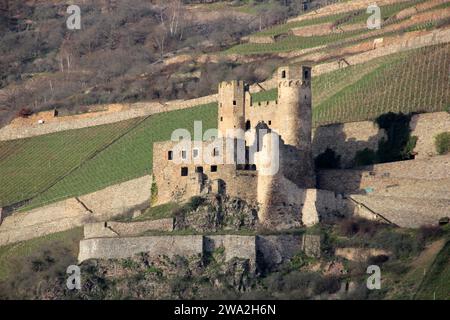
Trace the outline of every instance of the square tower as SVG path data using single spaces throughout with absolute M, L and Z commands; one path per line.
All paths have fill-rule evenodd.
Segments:
M 240 129 L 244 130 L 245 126 L 245 93 L 248 89 L 244 81 L 231 80 L 233 81 L 224 81 L 219 84 L 218 95 L 218 128 L 219 136 L 234 136 L 232 132 L 235 129 Z

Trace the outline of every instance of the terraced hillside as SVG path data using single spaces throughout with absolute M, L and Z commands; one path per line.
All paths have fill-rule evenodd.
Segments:
M 252 55 L 273 53 L 296 52 L 307 49 L 319 51 L 328 46 L 344 45 L 353 44 L 385 35 L 395 35 L 410 31 L 427 30 L 437 25 L 449 25 L 448 15 L 445 10 L 450 6 L 448 2 L 441 3 L 436 1 L 411 0 L 381 6 L 382 29 L 369 30 L 366 26 L 366 21 L 370 15 L 365 9 L 350 11 L 298 21 L 293 21 L 267 29 L 249 36 L 249 43 L 243 43 L 230 48 L 223 53 L 228 54 Z M 330 28 L 329 32 L 324 32 L 315 36 L 305 35 L 299 30 L 298 35 L 295 30 L 304 27 L 315 27 L 319 29 Z M 421 4 L 426 6 L 415 14 L 404 12 L 415 8 Z
M 73 196 L 88 193 L 110 185 L 142 176 L 151 171 L 152 159 L 152 142 L 170 139 L 171 132 L 177 128 L 185 128 L 192 131 L 194 120 L 202 120 L 204 130 L 216 126 L 217 110 L 213 105 L 205 105 L 185 110 L 181 110 L 158 114 L 145 119 L 140 118 L 134 120 L 77 130 L 73 130 L 30 138 L 10 141 L 0 143 L 0 184 L 2 188 L 0 194 L 0 206 L 8 205 L 32 198 L 30 206 L 38 206 Z
M 445 44 L 413 50 L 376 59 L 366 63 L 352 66 L 321 75 L 313 78 L 313 119 L 316 126 L 330 124 L 374 119 L 379 115 L 390 111 L 395 112 L 433 112 L 445 110 L 450 104 L 449 70 L 450 66 L 450 44 Z M 276 89 L 253 94 L 253 101 L 257 102 L 276 99 L 277 93 Z

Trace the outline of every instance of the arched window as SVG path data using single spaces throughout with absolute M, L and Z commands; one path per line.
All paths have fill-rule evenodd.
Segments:
M 247 120 L 246 123 L 245 128 L 246 130 L 250 130 L 251 128 L 251 124 L 250 120 Z

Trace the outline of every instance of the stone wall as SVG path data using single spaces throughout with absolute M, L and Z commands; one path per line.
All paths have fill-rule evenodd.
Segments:
M 391 41 L 384 43 L 384 45 L 369 51 L 349 56 L 345 58 L 349 65 L 361 64 L 376 58 L 400 52 L 407 50 L 414 49 L 437 44 L 450 42 L 450 28 L 434 30 L 426 32 L 416 37 L 412 37 L 408 35 L 391 38 Z M 312 71 L 315 76 L 333 71 L 348 66 L 346 65 L 342 65 L 339 60 L 337 60 L 332 62 L 320 64 L 313 66 Z M 380 37 L 384 37 L 381 34 Z
M 357 152 L 365 148 L 369 148 L 376 151 L 378 148 L 378 144 L 382 137 L 386 137 L 384 130 L 380 130 L 374 122 L 370 121 L 363 121 L 361 122 L 353 122 L 342 124 L 336 124 L 318 127 L 313 130 L 313 136 L 312 149 L 314 158 L 325 151 L 328 148 L 334 150 L 337 154 L 341 156 L 341 167 L 346 168 L 354 166 L 354 158 Z
M 249 260 L 252 272 L 256 271 L 256 245 L 255 236 L 226 235 L 212 235 L 204 237 L 204 252 L 210 253 L 219 248 L 223 248 L 226 262 L 234 258 L 241 258 Z
M 134 118 L 143 117 L 158 113 L 171 111 L 188 108 L 217 101 L 217 94 L 206 96 L 189 100 L 176 100 L 165 103 L 155 102 L 143 102 L 128 104 L 114 104 L 112 110 L 105 107 L 109 111 L 88 113 L 70 116 L 56 117 L 48 117 L 46 112 L 32 116 L 30 119 L 16 118 L 9 124 L 0 129 L 0 141 L 18 139 L 51 133 L 100 125 L 113 123 Z M 37 120 L 43 117 L 46 119 L 45 123 L 38 125 Z M 91 108 L 99 108 L 102 106 L 91 106 Z
M 154 236 L 138 237 L 116 238 L 102 238 L 88 239 L 80 241 L 80 249 L 78 257 L 79 262 L 93 258 L 104 259 L 127 258 L 139 253 L 144 252 L 148 253 L 152 257 L 156 257 L 160 255 L 164 255 L 170 257 L 177 255 L 184 256 L 202 255 L 203 251 L 203 236 L 199 235 L 190 235 L 188 236 Z
M 339 26 L 337 26 L 332 22 L 328 23 L 318 24 L 314 25 L 294 28 L 290 31 L 296 36 L 309 37 L 316 36 L 320 36 L 348 32 L 363 29 L 367 27 L 366 23 L 361 23 Z
M 450 178 L 450 154 L 443 156 L 438 156 L 430 158 L 395 162 L 364 167 L 356 169 L 342 170 L 321 170 L 318 174 L 318 184 L 319 188 L 334 191 L 340 193 L 357 193 L 368 187 L 373 187 L 377 180 L 382 182 L 386 180 L 387 185 L 393 184 L 393 181 L 388 179 L 400 179 L 423 180 L 438 180 Z
M 109 219 L 117 215 L 123 214 L 136 209 L 143 208 L 149 205 L 151 180 L 151 176 L 144 176 L 139 178 L 108 187 L 90 194 L 57 202 L 49 205 L 23 212 L 16 212 L 4 218 L 0 228 L 0 245 L 4 245 L 30 239 L 41 236 L 70 229 L 94 221 L 101 221 Z
M 434 113 L 430 113 L 420 114 L 413 116 L 410 123 L 411 133 L 412 136 L 417 136 L 418 138 L 414 152 L 417 152 L 416 159 L 420 159 L 437 155 L 435 143 L 435 136 L 443 132 L 450 132 L 450 113 L 446 112 L 438 112 Z
M 184 201 L 191 197 L 202 193 L 211 191 L 212 184 L 219 182 L 222 188 L 221 192 L 233 197 L 238 197 L 247 201 L 254 201 L 256 198 L 256 188 L 247 188 L 243 186 L 256 186 L 257 172 L 248 170 L 236 170 L 236 166 L 232 164 L 223 164 L 223 162 L 228 162 L 226 156 L 227 144 L 229 140 L 217 140 L 212 146 L 210 141 L 189 143 L 189 141 L 184 145 L 180 145 L 179 142 L 169 141 L 154 143 L 153 156 L 153 170 L 158 190 L 157 203 L 160 204 L 175 201 Z M 210 157 L 210 163 L 206 163 L 206 159 L 212 151 L 214 146 L 218 147 L 218 157 Z M 184 161 L 180 156 L 181 150 L 186 151 L 186 158 Z M 193 159 L 193 153 L 194 149 L 198 149 L 198 158 Z M 172 152 L 173 159 L 169 161 L 169 152 Z M 182 175 L 183 167 L 185 171 L 186 175 Z M 216 166 L 216 171 L 214 171 L 212 166 Z M 202 172 L 196 172 L 201 168 Z
M 262 272 L 274 270 L 281 264 L 289 260 L 306 247 L 302 243 L 302 237 L 295 235 L 264 235 L 252 236 L 230 235 L 210 235 L 206 236 L 198 235 L 175 236 L 169 235 L 159 236 L 127 237 L 121 238 L 99 238 L 85 239 L 80 242 L 79 262 L 91 259 L 102 259 L 127 258 L 142 252 L 146 252 L 152 257 L 163 255 L 170 257 L 177 255 L 186 256 L 210 254 L 219 248 L 223 249 L 225 261 L 229 261 L 234 258 L 248 259 L 250 263 L 250 272 L 258 271 Z M 320 251 L 320 238 L 318 247 L 307 246 L 309 251 Z
M 256 237 L 256 241 L 258 265 L 261 272 L 264 272 L 276 270 L 278 266 L 292 258 L 296 254 L 300 252 L 302 248 L 301 236 L 297 235 L 260 235 Z
M 378 144 L 381 139 L 387 137 L 383 129 L 380 130 L 374 122 L 370 121 L 361 121 L 342 124 L 336 124 L 318 127 L 313 130 L 313 141 L 312 145 L 313 157 L 316 157 L 328 148 L 334 150 L 337 154 L 341 156 L 341 168 L 349 168 L 354 166 L 354 159 L 357 151 L 367 148 L 374 150 L 378 150 Z M 410 121 L 411 136 L 417 136 L 418 138 L 414 151 L 416 154 L 416 159 L 421 159 L 437 155 L 435 144 L 435 136 L 440 133 L 445 132 L 450 132 L 450 114 L 446 112 L 437 112 L 435 113 L 427 113 L 414 115 Z
M 333 15 L 340 13 L 353 11 L 358 10 L 366 10 L 369 5 L 373 3 L 373 0 L 355 0 L 350 2 L 346 1 L 337 3 L 322 7 L 318 9 L 288 20 L 288 22 L 292 22 L 308 20 L 326 16 Z M 379 0 L 376 2 L 378 6 L 390 5 L 388 4 L 406 2 L 410 0 Z

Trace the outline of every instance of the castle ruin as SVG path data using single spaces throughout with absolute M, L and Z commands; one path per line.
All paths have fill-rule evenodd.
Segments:
M 212 194 L 219 194 L 240 198 L 258 207 L 259 222 L 272 228 L 280 229 L 314 224 L 319 221 L 319 216 L 336 210 L 337 203 L 334 193 L 315 189 L 316 184 L 311 147 L 312 115 L 311 68 L 307 66 L 286 66 L 278 69 L 278 96 L 276 101 L 253 102 L 247 86 L 243 81 L 233 80 L 219 83 L 218 106 L 218 129 L 212 134 L 206 133 L 201 137 L 195 137 L 193 141 L 186 129 L 181 131 L 181 135 L 173 134 L 172 141 L 156 142 L 153 148 L 153 171 L 157 188 L 157 204 L 184 201 L 193 196 Z

